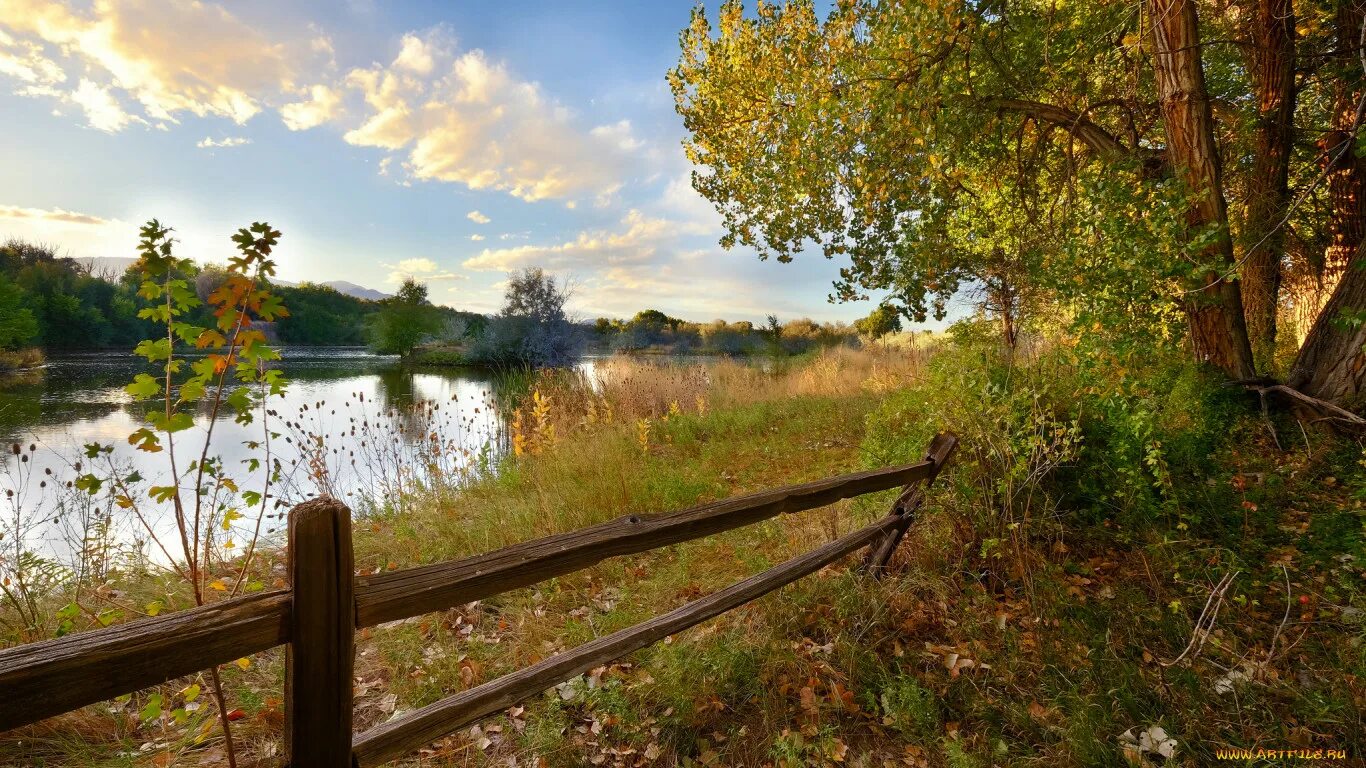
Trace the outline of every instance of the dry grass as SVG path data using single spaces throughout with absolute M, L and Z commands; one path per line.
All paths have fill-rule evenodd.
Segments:
M 685 413 L 705 415 L 708 410 L 737 408 L 764 402 L 804 397 L 839 397 L 884 392 L 916 382 L 931 352 L 926 346 L 909 347 L 876 347 L 860 350 L 837 347 L 791 361 L 782 359 L 761 365 L 728 359 L 711 360 L 702 364 L 652 360 L 648 358 L 620 356 L 597 362 L 591 375 L 580 371 L 549 371 L 538 375 L 531 388 L 552 404 L 550 422 L 559 436 L 599 424 L 657 419 Z M 536 423 L 535 403 L 529 400 L 523 407 L 524 424 Z

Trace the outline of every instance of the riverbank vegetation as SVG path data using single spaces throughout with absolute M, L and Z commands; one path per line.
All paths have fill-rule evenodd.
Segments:
M 730 322 L 720 319 L 707 323 L 696 323 L 669 316 L 657 310 L 643 310 L 627 321 L 598 318 L 593 329 L 596 341 L 603 347 L 614 352 L 666 354 L 703 354 L 737 356 L 752 355 L 791 355 L 840 346 L 857 347 L 860 343 L 860 329 L 840 323 L 819 324 L 805 318 L 783 322 L 771 314 L 763 325 L 756 325 L 748 321 Z M 865 338 L 879 338 L 891 329 L 868 326 L 871 331 Z

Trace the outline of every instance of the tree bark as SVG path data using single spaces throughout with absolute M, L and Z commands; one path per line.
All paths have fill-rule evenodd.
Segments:
M 1343 272 L 1334 293 L 1313 325 L 1298 355 L 1287 382 L 1289 386 L 1313 397 L 1344 405 L 1354 404 L 1366 394 L 1366 322 L 1359 322 L 1366 311 L 1366 260 L 1360 247 Z
M 1211 268 L 1193 280 L 1185 304 L 1192 344 L 1196 358 L 1213 364 L 1237 380 L 1255 376 L 1239 285 L 1223 276 L 1235 267 L 1219 158 L 1214 142 L 1213 119 L 1202 66 L 1198 21 L 1194 0 L 1149 0 L 1154 36 L 1154 73 L 1164 121 L 1170 164 L 1195 194 L 1186 218 L 1192 230 L 1214 227 L 1216 238 L 1196 257 Z
M 1344 404 L 1360 399 L 1366 391 L 1366 323 L 1360 322 L 1366 309 L 1366 257 L 1363 253 L 1363 243 L 1366 239 L 1366 164 L 1351 145 L 1358 117 L 1366 71 L 1360 52 L 1364 13 L 1362 0 L 1344 0 L 1339 4 L 1336 21 L 1339 58 L 1331 75 L 1336 81 L 1334 112 L 1330 128 L 1321 143 L 1327 168 L 1331 212 L 1328 224 L 1330 241 L 1325 253 L 1324 282 L 1337 282 L 1333 292 L 1309 331 L 1286 381 L 1289 386 L 1322 400 Z
M 1258 371 L 1271 374 L 1276 344 L 1276 324 L 1285 247 L 1285 220 L 1290 199 L 1288 177 L 1296 96 L 1294 84 L 1295 24 L 1292 0 L 1253 0 L 1247 9 L 1249 48 L 1248 63 L 1256 109 L 1253 165 L 1248 187 L 1245 234 L 1246 249 L 1241 267 L 1241 289 L 1248 333 Z
M 1340 0 L 1335 21 L 1338 54 L 1328 75 L 1334 79 L 1334 106 L 1330 127 L 1322 139 L 1323 162 L 1328 163 L 1328 183 L 1331 211 L 1328 227 L 1330 240 L 1324 255 L 1324 278 L 1331 280 L 1341 274 L 1366 237 L 1366 160 L 1357 156 L 1350 145 L 1359 105 L 1362 96 L 1363 68 L 1360 53 L 1364 3 L 1360 0 Z

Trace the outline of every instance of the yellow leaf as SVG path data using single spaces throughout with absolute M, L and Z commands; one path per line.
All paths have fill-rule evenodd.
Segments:
M 220 579 L 215 580 L 209 584 L 210 588 L 219 591 L 227 591 L 227 587 L 225 583 Z
M 157 600 L 147 604 L 145 608 L 148 616 L 156 617 L 163 607 L 162 601 Z
M 238 659 L 235 663 L 239 668 L 243 670 L 247 670 L 251 665 L 251 659 L 244 657 Z

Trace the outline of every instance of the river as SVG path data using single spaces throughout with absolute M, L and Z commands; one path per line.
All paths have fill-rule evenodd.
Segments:
M 515 384 L 514 377 L 466 368 L 405 368 L 394 359 L 351 348 L 284 348 L 281 367 L 289 381 L 285 396 L 270 399 L 271 416 L 248 425 L 237 424 L 227 412 L 212 420 L 203 408 L 193 428 L 175 435 L 181 487 L 191 486 L 186 470 L 199 456 L 212 422 L 209 456 L 220 458 L 223 471 L 240 491 L 264 489 L 267 471 L 250 463 L 265 456 L 268 433 L 271 462 L 278 470 L 269 490 L 263 534 L 276 533 L 287 505 L 322 491 L 370 507 L 389 505 L 436 474 L 446 477 L 489 468 L 508 440 L 499 401 Z M 146 494 L 154 484 L 170 485 L 169 452 L 147 453 L 129 444 L 128 435 L 142 426 L 147 405 L 135 401 L 122 389 L 146 364 L 125 352 L 52 355 L 45 369 L 0 381 L 0 437 L 4 442 L 0 487 L 5 493 L 0 525 L 0 557 L 14 558 L 23 549 L 66 562 L 93 546 L 131 549 L 155 560 L 178 559 L 172 505 L 156 502 Z M 136 480 L 138 509 L 120 509 L 109 491 L 114 475 Z M 239 495 L 220 492 L 218 512 L 205 503 L 207 518 L 244 506 Z M 257 514 L 244 508 L 242 520 L 228 521 L 240 540 L 251 535 Z M 106 482 L 94 498 L 75 487 L 76 478 L 90 474 Z M 91 461 L 84 447 L 91 444 L 112 448 Z

